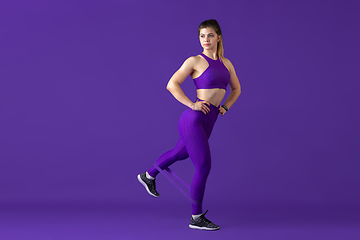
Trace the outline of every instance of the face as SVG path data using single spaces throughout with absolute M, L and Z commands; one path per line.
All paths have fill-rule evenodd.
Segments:
M 199 40 L 200 40 L 201 45 L 204 49 L 205 50 L 216 50 L 217 48 L 217 44 L 220 40 L 221 36 L 216 34 L 215 30 L 212 28 L 208 27 L 200 30 Z

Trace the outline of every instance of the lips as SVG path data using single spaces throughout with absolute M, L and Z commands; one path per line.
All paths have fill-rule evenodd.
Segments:
M 204 44 L 204 46 L 209 46 L 211 44 Z

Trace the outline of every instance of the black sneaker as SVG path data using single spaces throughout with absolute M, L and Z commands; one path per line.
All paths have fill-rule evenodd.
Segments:
M 147 178 L 146 176 L 146 172 L 143 173 L 138 175 L 137 177 L 139 181 L 146 189 L 149 194 L 155 197 L 159 197 L 159 193 L 156 190 L 156 188 L 155 179 L 152 180 Z
M 219 230 L 220 228 L 219 226 L 213 223 L 204 216 L 208 211 L 208 209 L 206 212 L 194 220 L 192 216 L 190 222 L 189 227 L 193 229 L 208 230 Z

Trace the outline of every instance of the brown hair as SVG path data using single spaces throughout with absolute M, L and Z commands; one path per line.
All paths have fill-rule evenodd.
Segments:
M 210 27 L 214 29 L 217 34 L 221 36 L 220 40 L 217 45 L 217 54 L 219 58 L 223 58 L 224 56 L 224 50 L 223 46 L 222 35 L 220 27 L 218 23 L 215 19 L 210 19 L 202 22 L 199 26 L 198 31 L 198 35 L 200 35 L 200 30 L 204 28 Z

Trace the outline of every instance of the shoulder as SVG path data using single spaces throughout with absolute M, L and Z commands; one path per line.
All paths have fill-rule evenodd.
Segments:
M 222 60 L 225 66 L 230 70 L 234 69 L 233 65 L 230 60 L 224 57 L 223 56 Z
M 232 64 L 230 60 L 224 57 L 221 59 L 226 66 L 232 66 Z
M 187 67 L 187 68 L 189 67 L 194 68 L 203 58 L 199 55 L 195 56 L 192 56 L 186 59 L 183 64 L 183 67 Z
M 191 64 L 195 64 L 202 60 L 204 58 L 199 55 L 195 55 L 197 56 L 192 56 L 186 59 L 185 62 L 187 62 Z

